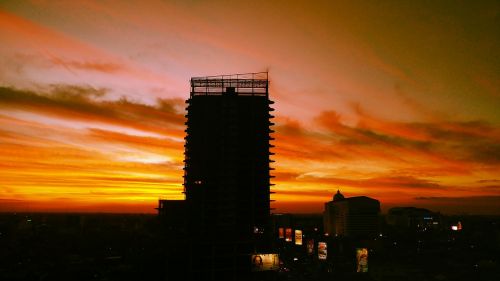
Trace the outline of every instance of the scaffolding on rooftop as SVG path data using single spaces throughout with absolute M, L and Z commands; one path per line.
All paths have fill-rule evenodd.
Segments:
M 268 72 L 261 72 L 257 73 L 249 73 L 213 76 L 197 77 L 191 77 L 191 97 L 203 95 L 218 95 L 231 94 L 247 96 L 268 96 L 268 87 L 269 83 L 268 76 Z

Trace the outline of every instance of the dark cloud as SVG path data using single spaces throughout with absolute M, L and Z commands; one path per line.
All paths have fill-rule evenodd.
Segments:
M 125 99 L 112 101 L 101 99 L 106 95 L 107 89 L 98 89 L 88 86 L 52 85 L 47 88 L 37 92 L 5 87 L 0 87 L 0 106 L 9 109 L 19 109 L 55 117 L 73 120 L 107 123 L 141 130 L 169 135 L 181 136 L 183 132 L 184 120 L 184 113 L 178 110 L 183 101 L 179 99 L 162 99 L 155 105 L 147 105 Z
M 495 165 L 500 163 L 500 128 L 481 120 L 465 122 L 407 123 L 401 122 L 392 122 L 378 119 L 363 114 L 363 121 L 354 126 L 345 125 L 341 121 L 341 116 L 333 111 L 324 111 L 314 120 L 329 132 L 333 144 L 359 148 L 365 152 L 395 149 L 402 151 L 418 153 L 425 155 L 436 156 L 445 160 L 454 161 L 467 161 L 484 164 Z
M 343 156 L 331 145 L 331 139 L 326 135 L 309 130 L 303 127 L 299 121 L 287 118 L 281 118 L 273 128 L 277 132 L 272 136 L 276 138 L 276 141 L 272 143 L 277 146 L 272 150 L 279 157 L 291 159 L 300 159 L 300 161 L 322 161 L 340 158 Z
M 432 147 L 432 143 L 427 141 L 416 141 L 411 139 L 407 139 L 397 136 L 393 136 L 380 133 L 367 129 L 357 128 L 353 128 L 357 135 L 361 136 L 365 140 L 363 144 L 367 145 L 371 145 L 382 144 L 389 146 L 393 146 L 411 148 L 421 150 L 427 150 Z M 356 143 L 356 141 L 352 142 L 352 141 L 346 143 Z
M 429 134 L 433 139 L 433 145 L 436 149 L 445 152 L 447 157 L 465 161 L 470 161 L 485 164 L 495 165 L 500 164 L 500 128 L 494 126 L 484 121 L 477 120 L 468 122 L 455 122 L 420 124 L 412 124 L 416 130 L 421 130 Z
M 495 165 L 500 164 L 500 143 L 494 143 L 487 140 L 483 140 L 476 144 L 472 144 L 466 147 L 468 151 L 468 157 L 465 159 L 475 161 L 480 163 L 489 164 Z
M 48 86 L 50 90 L 50 97 L 56 100 L 65 100 L 85 102 L 91 102 L 93 98 L 103 97 L 107 94 L 108 90 L 104 88 L 95 88 L 88 86 L 82 86 L 53 84 Z
M 283 134 L 288 135 L 301 136 L 305 136 L 307 132 L 297 120 L 289 119 L 284 119 L 284 120 L 275 126 L 274 127 L 275 130 L 278 131 Z
M 36 93 L 32 91 L 22 90 L 5 87 L 0 87 L 0 106 L 6 106 L 10 109 L 22 109 L 32 111 L 38 111 L 42 113 L 52 113 L 57 115 L 61 115 L 74 113 L 83 114 L 90 116 L 95 115 L 102 117 L 114 117 L 113 113 L 97 103 L 91 98 L 105 95 L 105 89 L 96 89 L 92 87 L 86 86 L 51 85 L 41 93 Z
M 401 137 L 397 135 L 389 135 L 379 131 L 370 128 L 366 126 L 349 126 L 342 123 L 340 115 L 334 111 L 324 111 L 316 119 L 317 123 L 327 129 L 332 135 L 333 139 L 338 139 L 339 142 L 349 145 L 358 145 L 371 146 L 382 145 L 422 149 L 428 149 L 431 145 L 431 143 L 427 141 L 419 141 Z

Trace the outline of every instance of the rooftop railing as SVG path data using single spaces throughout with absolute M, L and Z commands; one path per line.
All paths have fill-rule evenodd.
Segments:
M 268 96 L 268 89 L 269 81 L 267 72 L 260 72 L 258 73 L 250 73 L 199 77 L 195 77 L 191 78 L 191 96 L 206 95 L 216 95 L 233 94 L 238 95 L 261 96 Z

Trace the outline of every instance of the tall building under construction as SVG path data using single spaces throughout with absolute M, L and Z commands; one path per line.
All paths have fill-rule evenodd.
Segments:
M 231 239 L 246 240 L 263 233 L 267 227 L 270 213 L 270 161 L 271 135 L 272 102 L 269 98 L 269 81 L 266 73 L 255 73 L 191 78 L 191 95 L 187 101 L 184 186 L 190 226 L 190 231 L 197 233 L 206 239 Z
M 158 209 L 160 217 L 165 221 L 172 243 L 185 243 L 181 251 L 177 245 L 173 245 L 167 256 L 166 268 L 173 280 L 250 280 L 252 268 L 252 255 L 258 253 L 270 253 L 271 249 L 270 213 L 271 159 L 271 116 L 273 102 L 269 100 L 269 83 L 267 73 L 242 74 L 191 78 L 190 96 L 187 102 L 185 149 L 184 186 L 185 200 L 160 200 Z

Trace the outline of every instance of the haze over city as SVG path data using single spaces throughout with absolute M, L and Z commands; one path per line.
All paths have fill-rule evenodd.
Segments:
M 2 1 L 0 8 L 0 211 L 31 211 L 153 213 L 159 198 L 182 199 L 185 122 L 185 101 L 189 95 L 189 79 L 193 76 L 269 71 L 270 98 L 275 101 L 272 167 L 275 212 L 320 212 L 338 189 L 348 196 L 366 195 L 380 200 L 383 210 L 396 206 L 419 206 L 446 213 L 500 214 L 500 118 L 499 1 L 462 1 L 430 3 L 396 1 L 332 3 L 337 1 L 254 1 L 248 2 L 216 1 Z

